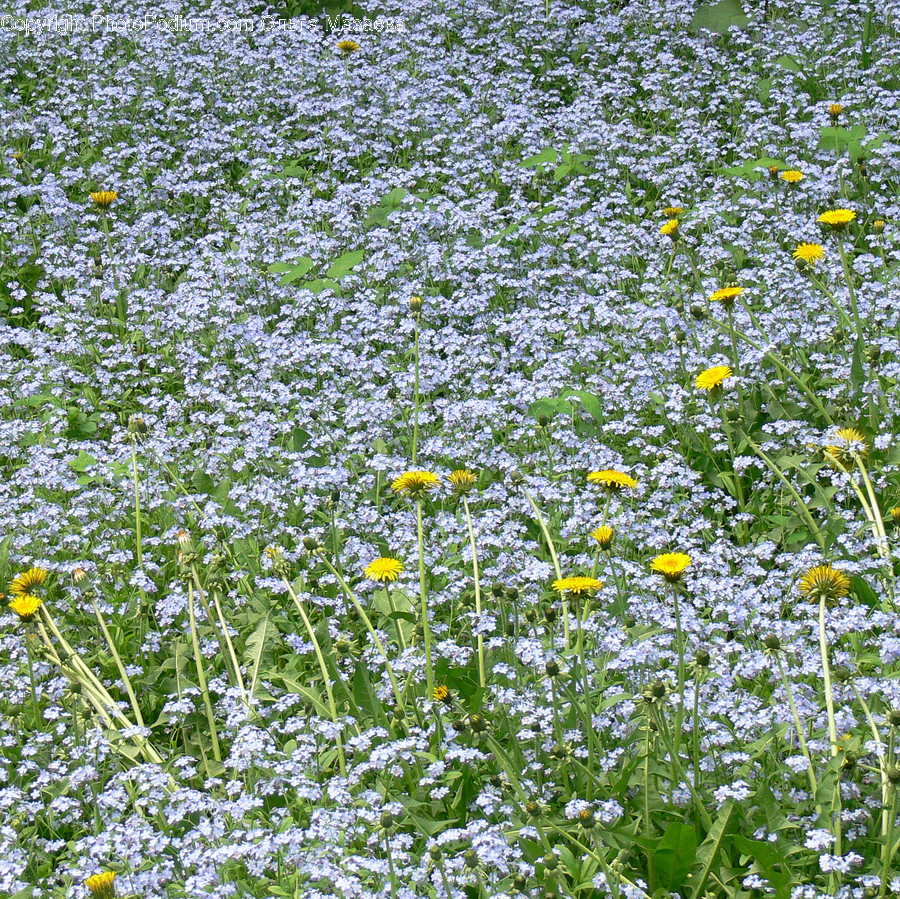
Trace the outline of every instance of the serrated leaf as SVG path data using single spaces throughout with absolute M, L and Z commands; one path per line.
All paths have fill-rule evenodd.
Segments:
M 879 606 L 877 596 L 870 586 L 859 575 L 851 575 L 850 580 L 852 594 L 858 601 L 870 607 L 875 608 Z
M 717 816 L 703 842 L 697 850 L 697 859 L 701 865 L 701 869 L 695 883 L 693 893 L 693 899 L 698 899 L 703 893 L 708 879 L 722 847 L 730 820 L 734 810 L 734 801 L 728 799 L 720 809 Z
M 272 665 L 272 644 L 279 638 L 279 631 L 267 615 L 261 619 L 252 633 L 247 639 L 243 654 L 243 660 L 250 675 L 250 682 L 249 693 L 253 697 L 261 673 Z
M 674 890 L 682 884 L 696 860 L 697 848 L 697 837 L 693 826 L 676 821 L 668 826 L 652 856 L 654 870 L 658 885 L 670 891 Z

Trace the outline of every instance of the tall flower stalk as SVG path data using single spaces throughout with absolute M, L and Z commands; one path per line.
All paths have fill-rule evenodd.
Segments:
M 836 721 L 832 679 L 826 628 L 826 608 L 828 603 L 836 601 L 850 594 L 850 581 L 846 574 L 826 564 L 811 568 L 804 572 L 799 583 L 799 592 L 811 601 L 819 603 L 819 642 L 823 673 L 823 678 L 828 724 L 829 739 L 832 759 L 840 753 Z M 840 779 L 836 780 L 832 820 L 829 822 L 835 841 L 835 851 L 837 855 L 842 855 L 842 845 Z

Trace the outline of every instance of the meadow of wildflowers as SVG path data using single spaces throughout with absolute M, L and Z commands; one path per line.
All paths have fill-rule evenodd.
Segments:
M 13 0 L 0 18 L 0 588 L 3 594 L 0 717 L 0 897 L 342 897 L 523 897 L 877 899 L 900 892 L 900 627 L 897 583 L 900 512 L 900 9 L 895 3 L 684 0 L 354 3 L 345 29 L 304 6 L 280 11 L 244 0 L 191 7 L 126 0 L 61 5 Z

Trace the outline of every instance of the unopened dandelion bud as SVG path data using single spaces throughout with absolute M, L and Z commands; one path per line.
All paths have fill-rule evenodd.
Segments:
M 866 353 L 867 360 L 871 363 L 876 363 L 881 359 L 882 351 L 879 346 L 874 345 L 867 348 Z
M 543 857 L 543 862 L 547 871 L 555 871 L 559 865 L 559 860 L 557 856 L 552 853 L 549 853 Z
M 312 536 L 307 536 L 303 538 L 303 546 L 308 552 L 312 553 L 318 550 L 320 545 L 316 538 Z
M 435 844 L 430 847 L 429 852 L 430 857 L 434 861 L 438 861 L 442 859 L 443 855 L 442 849 L 439 845 Z
M 142 417 L 134 414 L 129 416 L 127 428 L 130 435 L 140 436 L 146 434 L 148 430 L 148 426 Z
M 551 660 L 546 663 L 545 670 L 548 677 L 554 677 L 558 676 L 560 672 L 560 668 L 558 664 L 555 660 Z
M 545 619 L 547 623 L 553 623 L 557 619 L 558 615 L 557 610 L 551 606 L 546 609 L 544 615 Z
M 525 810 L 528 815 L 533 818 L 540 817 L 542 810 L 541 804 L 538 802 L 533 800 L 526 803 Z
M 481 714 L 472 714 L 467 720 L 468 727 L 476 734 L 481 733 L 487 730 L 488 724 L 487 720 Z
M 693 303 L 690 308 L 691 315 L 698 321 L 705 319 L 707 313 L 705 308 L 701 304 Z
M 420 315 L 423 307 L 423 299 L 419 296 L 412 296 L 409 301 L 410 312 L 415 316 Z
M 699 650 L 695 656 L 695 663 L 700 668 L 708 668 L 711 661 L 711 657 L 709 652 L 705 650 Z
M 492 595 L 497 598 L 503 597 L 504 592 L 504 587 L 502 583 L 496 582 L 491 586 Z
M 893 784 L 897 784 L 900 780 L 900 767 L 891 766 L 887 769 L 886 773 L 888 780 Z
M 457 719 L 453 721 L 452 725 L 452 729 L 457 732 L 463 732 L 467 729 L 467 725 L 465 721 Z
M 841 665 L 833 666 L 832 675 L 835 681 L 839 683 L 847 683 L 852 679 L 853 673 L 849 667 Z
M 890 513 L 892 523 L 895 527 L 900 526 L 900 505 L 895 507 L 891 508 Z
M 386 830 L 391 828 L 395 822 L 395 816 L 391 812 L 386 810 L 380 815 L 380 826 Z
M 509 587 L 506 592 L 507 597 L 510 601 L 514 602 L 518 600 L 519 596 L 519 592 L 517 588 L 513 587 Z
M 517 874 L 513 880 L 513 888 L 519 892 L 524 892 L 527 888 L 528 881 L 526 876 L 522 874 Z
M 510 481 L 513 486 L 518 486 L 524 483 L 525 478 L 520 471 L 514 471 L 509 474 Z
M 771 181 L 777 181 L 780 170 L 780 166 L 776 165 L 770 165 L 768 168 L 768 174 Z
M 350 653 L 352 646 L 351 642 L 346 637 L 339 637 L 334 644 L 335 650 L 338 655 L 344 656 Z
M 646 691 L 653 699 L 663 698 L 666 694 L 666 685 L 660 680 L 654 680 L 648 687 Z
M 540 415 L 538 418 L 538 424 L 541 429 L 546 429 L 549 427 L 551 419 L 546 415 Z
M 467 868 L 473 869 L 479 866 L 479 860 L 476 850 L 470 849 L 464 853 L 464 863 Z
M 766 649 L 772 652 L 775 652 L 781 649 L 782 644 L 780 638 L 775 634 L 769 634 L 764 638 L 763 642 Z
M 525 611 L 525 618 L 528 623 L 532 623 L 536 622 L 538 618 L 538 614 L 537 610 L 533 608 L 530 608 Z

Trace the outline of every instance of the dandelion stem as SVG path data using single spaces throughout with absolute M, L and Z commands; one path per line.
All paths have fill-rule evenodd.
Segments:
M 536 518 L 547 543 L 557 577 L 558 581 L 563 579 L 559 561 L 553 540 L 550 534 L 543 515 L 528 491 L 523 488 L 525 495 L 534 511 Z M 562 619 L 563 619 L 565 644 L 568 649 L 570 642 L 570 631 L 568 617 L 568 610 L 564 603 Z
M 135 557 L 138 568 L 143 567 L 142 548 L 142 529 L 140 499 L 139 480 L 136 447 L 137 443 L 136 439 L 132 439 L 131 446 L 133 480 L 135 500 L 135 534 L 136 540 Z M 135 435 L 128 435 L 133 438 Z
M 403 697 L 396 680 L 387 652 L 368 615 L 355 596 L 343 577 L 324 555 L 320 549 L 317 554 L 321 560 L 336 578 L 345 595 L 353 605 L 362 620 L 374 642 L 379 653 L 383 658 L 392 687 L 399 707 L 403 708 Z
M 282 577 L 282 581 L 285 585 L 291 597 L 303 620 L 309 638 L 314 648 L 320 669 L 323 684 L 327 697 L 332 720 L 335 725 L 339 727 L 339 719 L 330 676 L 325 659 L 314 629 L 304 607 L 287 578 Z M 342 735 L 339 731 L 337 738 L 339 764 L 341 776 L 346 776 L 346 761 Z
M 123 662 L 111 634 L 95 600 L 91 598 L 91 603 L 97 619 L 123 681 L 134 713 L 136 722 L 142 729 L 145 725 L 135 693 Z
M 787 679 L 781 658 L 776 653 L 775 658 L 790 707 L 802 752 L 806 759 L 808 764 L 807 770 L 813 797 L 817 797 L 818 785 L 814 771 L 812 758 L 807 743 L 804 730 L 795 702 L 789 680 Z
M 820 599 L 819 618 L 819 635 L 820 649 L 823 666 L 823 675 L 831 752 L 832 757 L 838 756 L 839 751 L 838 736 L 837 732 L 830 667 L 828 656 L 828 648 L 826 632 L 826 598 L 823 594 Z M 838 776 L 835 788 L 835 810 L 832 815 L 831 828 L 835 838 L 835 849 L 837 856 L 842 854 L 841 822 L 840 811 L 840 777 Z
M 473 572 L 475 596 L 475 607 L 477 620 L 480 626 L 482 611 L 481 593 L 477 549 L 470 510 L 466 496 L 462 497 L 466 517 L 473 562 Z M 477 648 L 479 675 L 479 683 L 482 688 L 486 688 L 486 679 L 484 645 L 483 635 L 480 631 L 477 637 Z
M 203 697 L 211 736 L 214 759 L 221 764 L 222 760 L 212 703 L 204 671 L 197 627 L 193 583 L 188 581 L 189 616 L 191 635 L 199 686 Z
M 415 338 L 414 379 L 414 423 L 413 438 L 411 454 L 412 463 L 416 464 L 419 423 L 420 391 L 420 334 L 418 317 L 414 320 Z

